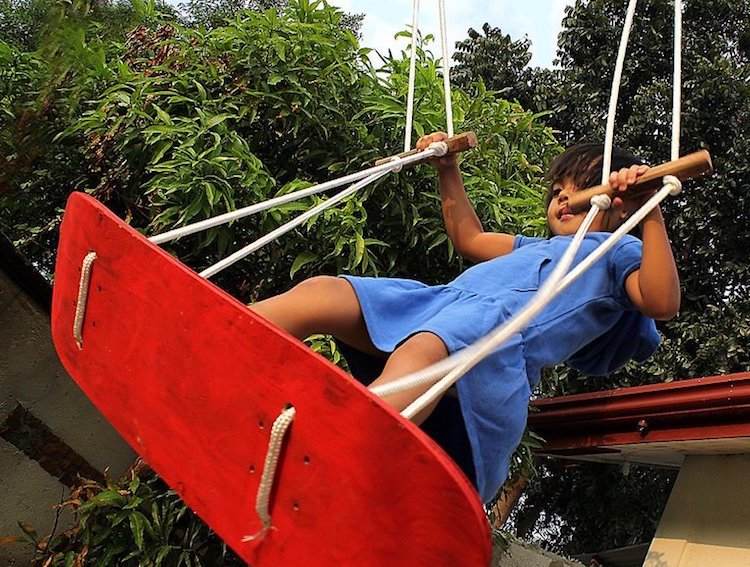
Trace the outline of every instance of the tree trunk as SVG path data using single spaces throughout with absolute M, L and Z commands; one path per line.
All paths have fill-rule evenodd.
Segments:
M 510 514 L 527 485 L 529 480 L 527 476 L 523 474 L 507 481 L 503 487 L 501 496 L 496 502 L 493 509 L 494 514 L 493 529 L 500 529 L 507 520 Z

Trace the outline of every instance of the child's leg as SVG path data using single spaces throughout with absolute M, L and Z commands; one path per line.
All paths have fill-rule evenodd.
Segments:
M 252 310 L 301 340 L 315 333 L 331 334 L 355 348 L 368 354 L 383 355 L 372 343 L 365 325 L 359 302 L 352 286 L 345 279 L 326 276 L 317 276 L 304 281 L 287 292 L 248 306 Z
M 447 357 L 449 353 L 443 341 L 435 334 L 428 332 L 421 332 L 412 336 L 403 343 L 391 354 L 381 375 L 374 381 L 373 385 L 384 384 L 412 372 L 422 369 Z M 428 390 L 431 385 L 428 384 L 382 398 L 389 404 L 399 411 L 403 410 L 422 394 Z M 433 411 L 439 400 L 438 399 L 416 415 L 413 420 L 419 426 Z
M 315 333 L 331 334 L 362 352 L 378 355 L 385 355 L 373 345 L 366 328 L 358 299 L 351 285 L 345 279 L 323 276 L 318 276 L 302 282 L 287 292 L 252 305 L 249 308 L 301 340 Z M 434 333 L 422 332 L 412 336 L 405 341 L 389 356 L 383 371 L 373 384 L 382 384 L 409 373 L 426 367 L 448 356 L 448 351 L 442 340 Z M 426 385 L 385 397 L 385 401 L 400 412 L 430 387 Z M 437 401 L 415 416 L 414 422 L 419 425 L 426 419 L 437 405 Z

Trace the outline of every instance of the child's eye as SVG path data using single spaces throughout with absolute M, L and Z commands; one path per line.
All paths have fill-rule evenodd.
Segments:
M 556 187 L 552 189 L 552 197 L 555 198 L 560 194 L 562 188 Z

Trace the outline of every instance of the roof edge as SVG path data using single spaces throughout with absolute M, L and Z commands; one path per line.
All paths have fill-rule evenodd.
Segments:
M 543 451 L 608 447 L 612 445 L 635 444 L 659 441 L 730 438 L 750 435 L 750 372 L 685 380 L 677 382 L 611 390 L 593 393 L 559 397 L 535 401 L 532 405 L 538 411 L 529 414 L 529 427 L 549 442 Z

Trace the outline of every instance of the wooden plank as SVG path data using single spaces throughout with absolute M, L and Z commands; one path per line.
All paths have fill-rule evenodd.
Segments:
M 122 436 L 243 559 L 255 566 L 302 565 L 410 565 L 488 565 L 491 553 L 489 529 L 479 500 L 468 480 L 432 440 L 328 361 L 250 311 L 246 307 L 142 237 L 89 196 L 75 193 L 69 200 L 61 230 L 53 299 L 52 328 L 55 346 L 66 369 Z M 281 455 L 271 506 L 274 529 L 261 539 L 243 544 L 242 538 L 261 529 L 254 505 L 272 423 L 287 402 L 298 410 Z M 83 345 L 80 350 L 71 334 L 82 260 L 92 250 L 96 252 L 83 330 Z

